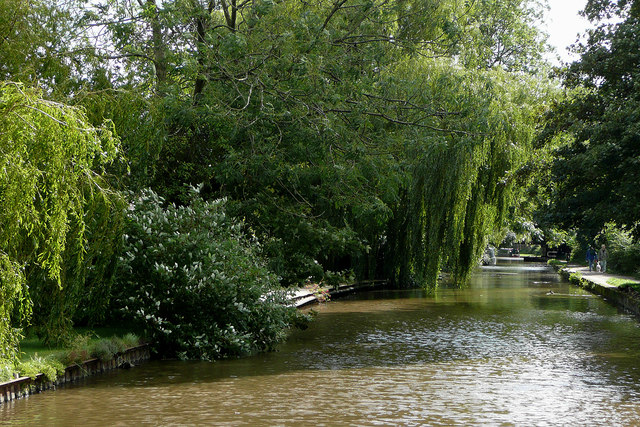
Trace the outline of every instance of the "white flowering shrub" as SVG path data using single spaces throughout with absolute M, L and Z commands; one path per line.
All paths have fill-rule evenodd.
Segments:
M 225 200 L 203 201 L 195 190 L 189 206 L 163 205 L 164 201 L 151 190 L 145 190 L 131 202 L 127 218 L 125 239 L 114 296 L 114 305 L 127 317 L 142 325 L 147 335 L 163 355 L 190 358 L 210 359 L 239 355 L 271 349 L 284 338 L 288 326 L 297 320 L 297 311 L 286 304 L 286 294 L 279 286 L 278 278 L 266 268 L 257 240 L 247 235 L 241 222 L 229 217 L 225 212 Z

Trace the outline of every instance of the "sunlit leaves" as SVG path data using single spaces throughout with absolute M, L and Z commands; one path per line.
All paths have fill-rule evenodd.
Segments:
M 28 294 L 24 285 L 23 269 L 38 266 L 55 287 L 62 287 L 63 254 L 73 241 L 83 242 L 85 233 L 85 205 L 95 197 L 106 197 L 104 185 L 94 170 L 99 170 L 117 157 L 117 141 L 109 127 L 94 128 L 89 125 L 82 111 L 54 102 L 43 100 L 38 92 L 14 83 L 0 83 L 0 224 L 0 254 L 3 258 L 3 289 L 5 300 L 0 302 L 5 307 L 17 307 L 24 315 L 13 320 L 9 315 L 2 318 L 2 329 L 18 326 L 28 317 Z M 81 261 L 84 252 L 81 248 L 79 255 Z
M 551 222 L 566 228 L 576 227 L 589 242 L 608 222 L 613 221 L 619 226 L 631 231 L 636 239 L 640 237 L 640 218 L 637 208 L 640 202 L 637 184 L 640 179 L 638 164 L 640 153 L 639 123 L 640 99 L 639 95 L 640 77 L 640 10 L 637 2 L 589 1 L 586 7 L 586 15 L 595 20 L 615 14 L 622 20 L 615 24 L 603 24 L 590 31 L 586 40 L 580 48 L 581 58 L 566 69 L 565 84 L 570 88 L 585 86 L 588 90 L 576 91 L 574 96 L 558 106 L 552 130 L 559 134 L 569 131 L 575 139 L 558 149 L 553 171 L 554 190 Z
M 434 112 L 422 122 L 423 127 L 406 140 L 407 149 L 412 155 L 411 182 L 401 203 L 398 207 L 392 227 L 390 254 L 393 260 L 390 267 L 396 282 L 415 281 L 435 285 L 440 269 L 445 268 L 452 272 L 459 283 L 464 281 L 484 248 L 487 237 L 501 227 L 507 209 L 512 203 L 512 192 L 515 186 L 514 173 L 529 158 L 538 110 L 550 94 L 551 86 L 544 90 L 533 77 L 513 76 L 501 71 L 473 72 L 451 66 L 445 62 L 438 65 L 413 61 L 393 72 L 410 80 L 405 91 L 420 86 L 420 95 L 413 95 L 414 103 L 431 106 Z M 406 94 L 394 94 L 395 98 L 406 98 Z
M 192 358 L 211 359 L 228 356 L 235 356 L 272 348 L 281 340 L 296 310 L 286 305 L 285 293 L 279 289 L 277 277 L 268 270 L 261 256 L 258 242 L 246 232 L 243 224 L 227 215 L 224 199 L 206 203 L 194 192 L 188 206 L 162 206 L 163 200 L 151 191 L 146 190 L 132 200 L 128 214 L 123 255 L 121 260 L 119 278 L 115 293 L 115 306 L 123 314 L 141 325 L 163 354 Z

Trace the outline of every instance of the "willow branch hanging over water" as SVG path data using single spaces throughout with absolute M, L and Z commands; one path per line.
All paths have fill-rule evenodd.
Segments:
M 415 131 L 407 143 L 409 179 L 400 202 L 396 205 L 389 235 L 389 265 L 392 278 L 397 284 L 418 283 L 427 286 L 434 286 L 442 269 L 449 271 L 457 283 L 464 283 L 480 257 L 490 235 L 501 228 L 515 188 L 510 176 L 534 153 L 531 144 L 536 131 L 535 120 L 551 90 L 530 78 L 515 76 L 500 71 L 472 72 L 444 64 L 438 65 L 410 62 L 404 67 L 393 71 L 413 78 L 408 87 L 422 87 L 420 103 L 431 103 L 443 110 L 458 112 L 440 120 L 439 127 L 461 130 L 466 132 L 433 132 Z
M 102 187 L 100 178 L 92 168 L 100 168 L 114 160 L 117 154 L 117 141 L 109 127 L 94 128 L 90 126 L 82 110 L 45 100 L 38 91 L 24 88 L 21 84 L 4 82 L 0 84 L 0 225 L 0 341 L 0 360 L 14 358 L 20 329 L 30 320 L 32 297 L 37 296 L 44 300 L 48 298 L 49 308 L 58 313 L 64 312 L 64 305 L 53 307 L 55 296 L 66 291 L 67 277 L 63 259 L 68 248 L 78 246 L 75 268 L 84 261 L 86 225 L 84 213 L 95 199 L 110 197 Z M 42 272 L 42 280 L 27 283 L 24 273 L 36 269 Z

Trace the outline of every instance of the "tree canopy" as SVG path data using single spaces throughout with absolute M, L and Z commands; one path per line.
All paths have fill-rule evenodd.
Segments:
M 20 232 L 25 240 L 0 240 L 5 276 L 14 278 L 6 301 L 20 301 L 29 282 L 34 322 L 49 331 L 66 329 L 73 320 L 104 319 L 112 296 L 143 302 L 129 276 L 113 277 L 118 265 L 142 263 L 141 255 L 121 254 L 121 243 L 137 247 L 123 236 L 123 228 L 138 220 L 132 210 L 141 190 L 150 187 L 156 194 L 163 227 L 189 235 L 178 220 L 194 203 L 190 187 L 201 187 L 199 207 L 223 197 L 230 226 L 247 228 L 230 234 L 239 241 L 237 263 L 260 266 L 260 275 L 274 285 L 296 286 L 306 280 L 333 281 L 345 277 L 389 279 L 395 286 L 435 286 L 440 270 L 448 270 L 462 284 L 484 249 L 489 235 L 502 229 L 527 164 L 540 148 L 533 144 L 541 118 L 555 96 L 541 53 L 546 39 L 534 26 L 544 5 L 534 0 L 324 0 L 313 2 L 258 0 L 210 0 L 67 2 L 32 0 L 33 9 L 11 0 L 0 9 L 2 76 L 23 82 L 25 86 L 6 84 L 7 96 L 25 101 L 25 113 L 6 115 L 6 126 L 16 130 L 22 149 L 37 159 L 34 168 L 22 170 L 25 185 L 3 181 L 0 185 L 0 198 L 12 207 L 4 213 L 13 224 L 7 233 Z M 145 283 L 150 295 L 161 289 L 193 288 L 178 273 L 161 284 Z M 215 271 L 223 253 L 213 244 L 198 251 Z M 143 230 L 140 240 L 150 239 L 157 248 L 169 247 L 166 233 L 156 236 Z M 99 191 L 106 177 L 128 196 Z M 270 348 L 272 338 L 241 346 Z M 163 263 L 170 266 L 178 251 L 172 247 Z M 245 235 L 262 248 L 258 252 L 246 247 Z M 218 349 L 206 354 L 233 354 L 232 349 Z M 129 197 L 129 211 L 116 201 Z M 246 283 L 251 292 L 265 288 Z M 20 48 L 35 54 L 20 57 Z M 116 153 L 126 160 L 113 163 Z
M 31 315 L 31 301 L 38 289 L 48 295 L 59 293 L 66 282 L 63 258 L 68 247 L 72 246 L 74 240 L 82 242 L 85 237 L 85 207 L 96 197 L 109 197 L 99 177 L 95 172 L 114 160 L 117 155 L 117 142 L 110 127 L 95 128 L 89 125 L 85 116 L 81 110 L 43 99 L 42 94 L 17 83 L 3 82 L 0 86 L 0 232 L 0 246 L 2 297 L 0 301 L 0 358 L 6 358 L 12 355 L 18 339 L 18 326 L 25 325 Z M 45 292 L 44 285 L 25 281 L 25 271 L 41 270 L 50 285 Z M 74 261 L 82 264 L 85 249 L 80 248 Z
M 553 168 L 553 203 L 548 220 L 567 228 L 577 228 L 590 240 L 602 230 L 605 224 L 612 221 L 633 233 L 636 239 L 640 237 L 640 218 L 637 207 L 640 203 L 638 162 L 640 158 L 639 106 L 640 102 L 638 87 L 640 76 L 640 4 L 636 1 L 588 1 L 584 14 L 594 22 L 617 16 L 616 22 L 604 21 L 588 33 L 586 39 L 574 47 L 580 55 L 579 60 L 569 65 L 563 76 L 566 87 L 578 90 L 576 94 L 557 107 L 557 113 L 551 124 L 555 133 L 566 132 L 573 138 L 557 150 Z
M 125 9 L 118 3 L 106 3 L 98 21 L 112 38 L 102 58 L 115 58 L 124 65 L 112 81 L 112 87 L 139 86 L 140 79 L 162 106 L 164 135 L 158 135 L 159 157 L 147 182 L 171 201 L 184 202 L 186 184 L 205 183 L 203 194 L 228 196 L 230 211 L 246 219 L 263 240 L 273 268 L 287 283 L 352 269 L 364 278 L 399 268 L 391 253 L 409 254 L 403 271 L 425 284 L 422 260 L 429 259 L 429 283 L 433 284 L 442 265 L 468 272 L 491 229 L 501 222 L 503 208 L 509 204 L 510 184 L 497 185 L 529 153 L 533 119 L 543 107 L 534 104 L 550 93 L 526 74 L 543 68 L 540 52 L 545 40 L 531 25 L 539 16 L 539 4 L 527 1 L 376 1 L 361 3 L 346 1 L 305 3 L 260 1 L 246 2 L 207 1 L 170 3 L 138 2 Z M 406 213 L 410 205 L 414 208 L 410 224 L 413 240 L 393 242 L 388 227 Z M 425 248 L 436 255 L 424 257 Z

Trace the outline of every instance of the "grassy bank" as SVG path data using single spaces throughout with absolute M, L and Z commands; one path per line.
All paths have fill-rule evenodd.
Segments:
M 89 359 L 96 358 L 104 361 L 111 360 L 114 356 L 128 348 L 134 347 L 140 344 L 141 340 L 138 336 L 123 328 L 97 328 L 93 329 L 79 328 L 73 340 L 65 346 L 52 348 L 45 345 L 42 340 L 34 336 L 25 337 L 21 342 L 21 351 L 19 360 L 14 363 L 0 365 L 0 382 L 5 382 L 17 377 L 29 376 L 34 379 L 37 374 L 42 373 L 50 380 L 55 380 L 55 378 L 63 373 L 65 367 L 82 362 Z

